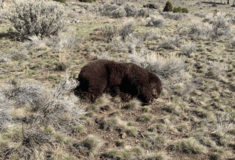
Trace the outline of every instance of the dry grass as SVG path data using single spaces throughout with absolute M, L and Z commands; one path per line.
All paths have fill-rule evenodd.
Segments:
M 180 140 L 173 145 L 172 149 L 177 151 L 184 152 L 188 154 L 192 154 L 205 153 L 207 152 L 206 148 L 198 143 L 195 139 L 191 138 L 187 139 Z

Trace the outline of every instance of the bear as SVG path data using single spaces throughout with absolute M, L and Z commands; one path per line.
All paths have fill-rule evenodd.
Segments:
M 132 63 L 120 63 L 110 60 L 100 59 L 91 62 L 84 66 L 81 70 L 77 79 L 79 81 L 79 85 L 74 89 L 74 94 L 78 96 L 82 99 L 89 101 L 93 103 L 99 97 L 104 93 L 109 93 L 113 97 L 119 95 L 123 101 L 127 101 L 126 102 L 135 97 L 141 101 L 143 106 L 144 105 L 152 103 L 153 99 L 157 99 L 162 91 L 162 87 L 160 79 L 156 75 L 137 65 Z

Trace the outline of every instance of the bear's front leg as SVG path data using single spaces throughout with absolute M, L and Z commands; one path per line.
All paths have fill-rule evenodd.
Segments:
M 150 89 L 142 88 L 140 91 L 140 92 L 137 97 L 138 99 L 142 101 L 142 105 L 147 105 L 151 103 L 152 103 L 153 99 L 152 93 Z
M 97 95 L 93 93 L 88 92 L 84 92 L 81 94 L 81 98 L 87 101 L 88 102 L 94 103 L 99 96 L 100 95 Z

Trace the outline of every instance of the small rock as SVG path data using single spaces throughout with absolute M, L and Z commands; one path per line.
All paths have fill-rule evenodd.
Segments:
M 126 138 L 126 133 L 124 131 L 121 136 L 123 140 L 124 139 Z
M 82 22 L 78 19 L 73 19 L 71 23 L 79 23 Z

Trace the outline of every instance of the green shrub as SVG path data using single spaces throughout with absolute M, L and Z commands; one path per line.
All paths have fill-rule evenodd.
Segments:
M 181 11 L 183 13 L 189 13 L 188 9 L 186 8 L 182 8 Z
M 174 6 L 173 13 L 189 13 L 188 9 L 187 8 L 175 7 Z
M 166 12 L 172 12 L 173 11 L 173 7 L 171 3 L 172 2 L 167 1 L 163 11 Z
M 54 1 L 62 3 L 66 3 L 67 0 L 54 0 Z
M 181 13 L 182 12 L 182 8 L 180 7 L 174 7 L 173 12 L 174 13 Z
M 88 2 L 89 3 L 96 2 L 96 0 L 78 0 L 81 2 Z
M 15 1 L 13 6 L 11 8 L 7 14 L 7 18 L 12 24 L 16 30 L 20 35 L 22 40 L 23 39 L 28 38 L 28 37 L 33 35 L 40 36 L 40 38 L 49 37 L 47 36 L 53 35 L 57 35 L 59 31 L 63 29 L 64 25 L 63 12 L 64 14 L 64 8 L 61 4 L 56 4 L 56 2 L 49 2 L 33 0 L 28 0 L 26 1 Z

